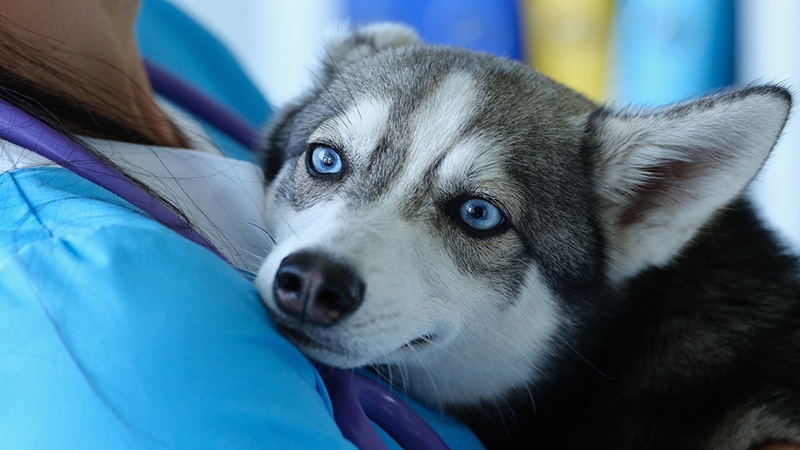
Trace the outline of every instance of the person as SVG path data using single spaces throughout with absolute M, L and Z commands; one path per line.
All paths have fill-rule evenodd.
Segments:
M 277 332 L 250 280 L 271 242 L 263 230 L 263 177 L 251 154 L 217 129 L 155 94 L 143 62 L 143 55 L 185 78 L 256 125 L 262 125 L 272 110 L 221 45 L 189 18 L 163 0 L 38 0 L 34 1 L 0 0 L 0 99 L 42 121 L 119 170 L 193 225 L 236 267 L 161 224 L 115 194 L 22 147 L 0 139 L 0 404 L 0 448 L 354 448 L 337 429 L 326 389 L 313 365 Z M 426 412 L 425 416 L 453 448 L 480 448 L 473 435 L 448 419 Z

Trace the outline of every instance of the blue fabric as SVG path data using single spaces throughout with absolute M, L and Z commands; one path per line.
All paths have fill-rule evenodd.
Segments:
M 0 386 L 0 448 L 320 448 L 353 449 L 333 423 L 326 395 L 320 395 L 319 378 L 309 362 L 274 330 L 253 286 L 214 255 L 155 222 L 111 194 L 63 169 L 26 169 L 0 175 L 0 196 L 3 200 L 0 230 Z

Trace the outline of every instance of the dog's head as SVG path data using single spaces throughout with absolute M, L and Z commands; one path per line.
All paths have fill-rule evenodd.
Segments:
M 574 332 L 607 312 L 606 293 L 646 267 L 668 263 L 717 210 L 739 195 L 758 170 L 777 139 L 789 109 L 788 93 L 777 87 L 757 87 L 652 111 L 613 111 L 599 106 L 526 66 L 491 56 L 459 49 L 422 45 L 411 31 L 393 24 L 364 28 L 329 45 L 318 87 L 283 111 L 267 134 L 268 229 L 278 243 L 258 273 L 257 284 L 265 303 L 285 335 L 312 358 L 339 367 L 378 365 L 393 367 L 408 389 L 432 401 L 456 404 L 484 400 L 541 379 L 565 349 L 572 348 Z

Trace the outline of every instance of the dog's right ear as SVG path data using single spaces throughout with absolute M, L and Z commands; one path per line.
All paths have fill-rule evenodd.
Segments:
M 612 257 L 612 278 L 618 281 L 630 277 L 647 267 L 667 264 L 716 213 L 738 197 L 760 169 L 776 142 L 787 119 L 791 104 L 790 93 L 779 86 L 754 86 L 743 90 L 725 92 L 692 101 L 650 110 L 632 109 L 617 111 L 601 108 L 589 117 L 588 128 L 597 174 L 597 193 L 600 201 L 601 215 L 610 235 L 609 245 Z
M 351 63 L 373 55 L 385 50 L 392 48 L 422 43 L 415 30 L 408 26 L 396 23 L 385 22 L 374 24 L 356 29 L 343 32 L 331 38 L 325 46 L 325 53 L 322 59 L 325 75 L 329 76 L 335 73 L 343 67 Z

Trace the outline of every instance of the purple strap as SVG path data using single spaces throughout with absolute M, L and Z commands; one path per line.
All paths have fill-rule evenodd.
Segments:
M 401 399 L 385 387 L 364 376 L 348 371 L 318 364 L 317 367 L 328 389 L 334 411 L 334 417 L 344 436 L 362 450 L 387 450 L 386 446 L 370 423 L 369 418 L 385 431 L 403 448 L 409 450 L 449 450 L 448 446 L 427 422 L 426 422 Z
M 115 194 L 150 215 L 155 219 L 190 240 L 206 248 L 233 266 L 215 247 L 171 210 L 118 171 L 110 167 L 93 154 L 43 123 L 0 98 L 0 136 L 7 141 L 32 151 Z
M 212 101 L 205 95 L 158 66 L 145 61 L 145 68 L 154 89 L 161 95 L 186 109 L 232 138 L 249 150 L 256 150 L 260 142 L 260 136 L 253 128 L 246 119 L 240 116 L 233 111 L 223 107 L 217 102 Z

